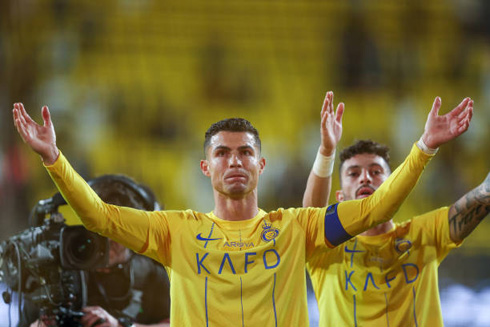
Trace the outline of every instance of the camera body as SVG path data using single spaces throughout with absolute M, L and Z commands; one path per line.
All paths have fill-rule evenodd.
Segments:
M 23 231 L 0 244 L 0 278 L 9 288 L 18 293 L 20 298 L 28 300 L 39 308 L 41 313 L 56 318 L 58 326 L 79 326 L 76 322 L 83 315 L 80 311 L 86 304 L 87 297 L 86 282 L 86 271 L 106 266 L 108 261 L 109 245 L 109 240 L 80 226 L 66 226 L 63 216 L 58 212 L 58 206 L 66 203 L 59 193 L 50 199 L 39 201 L 33 209 L 29 219 L 32 225 L 39 225 Z

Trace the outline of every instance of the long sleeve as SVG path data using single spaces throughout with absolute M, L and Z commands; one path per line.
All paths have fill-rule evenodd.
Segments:
M 67 202 L 73 209 L 87 229 L 99 233 L 116 241 L 138 252 L 145 247 L 147 243 L 149 224 L 149 217 L 152 213 L 125 207 L 116 206 L 104 203 L 79 174 L 72 167 L 61 152 L 60 156 L 54 164 L 50 166 L 46 166 L 48 173 Z
M 392 218 L 418 181 L 420 176 L 426 165 L 433 156 L 427 154 L 421 150 L 414 144 L 407 158 L 372 195 L 363 199 L 346 201 L 330 206 L 327 210 L 325 218 L 325 235 L 326 241 L 329 246 L 335 246 L 347 240 L 353 236 L 363 232 L 378 224 L 385 222 Z

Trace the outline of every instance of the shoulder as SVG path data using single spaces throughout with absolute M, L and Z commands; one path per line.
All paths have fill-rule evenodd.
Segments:
M 440 207 L 442 208 L 435 209 L 417 216 L 416 216 L 409 220 L 400 224 L 401 227 L 406 226 L 412 229 L 422 229 L 427 230 L 430 228 L 436 228 L 442 224 L 447 224 L 448 214 L 449 207 Z
M 161 217 L 159 218 L 164 218 L 168 220 L 202 220 L 208 218 L 209 218 L 210 214 L 198 212 L 190 209 L 186 209 L 188 210 L 171 210 L 157 211 L 153 212 L 155 216 L 154 217 L 156 218 Z
M 267 215 L 272 219 L 274 218 L 279 219 L 296 219 L 305 216 L 321 215 L 325 215 L 326 208 L 317 208 L 309 207 L 307 208 L 291 208 L 283 209 L 285 208 L 280 208 L 274 211 L 270 211 Z

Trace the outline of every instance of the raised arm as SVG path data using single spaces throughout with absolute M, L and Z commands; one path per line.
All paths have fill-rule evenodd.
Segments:
M 344 103 L 339 103 L 334 113 L 333 100 L 334 95 L 332 91 L 328 91 L 326 95 L 321 112 L 321 123 L 320 127 L 321 137 L 321 143 L 312 169 L 308 178 L 307 184 L 303 199 L 303 207 L 322 207 L 327 205 L 331 189 L 331 179 L 333 164 L 335 157 L 335 152 L 337 144 L 341 137 L 342 133 L 342 118 L 344 110 Z
M 126 207 L 120 207 L 104 203 L 85 181 L 70 165 L 56 145 L 55 130 L 47 106 L 42 107 L 43 126 L 38 125 L 28 114 L 21 103 L 15 103 L 13 110 L 14 123 L 21 137 L 34 151 L 40 155 L 51 177 L 67 202 L 72 207 L 87 229 L 97 232 L 116 241 L 133 250 L 140 251 L 145 247 L 149 225 L 148 212 Z M 133 237 L 127 237 L 130 233 Z
M 360 200 L 345 201 L 330 207 L 327 211 L 325 222 L 325 233 L 327 242 L 331 245 L 337 245 L 354 236 L 376 225 L 389 220 L 396 212 L 416 184 L 425 166 L 439 146 L 459 136 L 467 130 L 472 117 L 473 103 L 472 99 L 466 98 L 455 108 L 447 114 L 440 116 L 438 113 L 441 106 L 441 100 L 437 96 L 427 119 L 424 132 L 422 136 L 407 158 L 372 195 Z M 343 228 L 337 227 L 339 219 Z
M 450 230 L 450 237 L 455 242 L 459 242 L 466 238 L 490 212 L 490 172 L 484 181 L 477 187 L 466 194 L 458 200 L 450 207 L 448 215 Z

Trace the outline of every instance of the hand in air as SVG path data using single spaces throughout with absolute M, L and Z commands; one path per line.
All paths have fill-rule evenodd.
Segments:
M 43 162 L 47 165 L 53 164 L 59 156 L 59 151 L 56 145 L 56 137 L 54 127 L 51 120 L 49 111 L 47 106 L 42 107 L 42 115 L 44 123 L 43 126 L 38 124 L 29 116 L 22 103 L 15 103 L 13 110 L 13 120 L 18 132 L 25 143 L 26 143 L 30 146 L 32 150 L 39 154 L 42 158 Z
M 465 98 L 459 105 L 448 113 L 441 116 L 438 114 L 441 106 L 441 101 L 440 97 L 436 97 L 426 122 L 425 129 L 422 139 L 429 148 L 436 149 L 441 145 L 457 137 L 462 134 L 468 129 L 473 113 L 473 100 L 469 98 Z
M 332 91 L 330 91 L 326 94 L 321 113 L 321 143 L 320 152 L 326 156 L 330 156 L 333 152 L 342 135 L 342 118 L 344 110 L 344 103 L 339 103 L 335 112 L 333 106 L 333 97 L 334 95 Z

